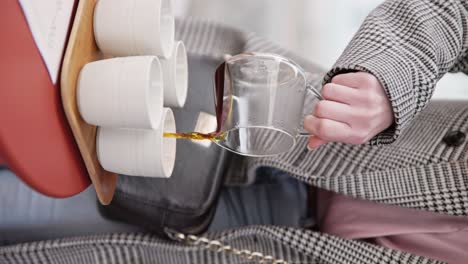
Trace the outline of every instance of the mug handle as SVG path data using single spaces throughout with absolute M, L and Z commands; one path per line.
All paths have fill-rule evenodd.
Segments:
M 323 100 L 323 98 L 320 92 L 316 90 L 312 84 L 313 83 L 309 80 L 306 86 L 306 91 L 307 91 L 313 94 L 313 96 L 319 100 Z M 302 130 L 303 131 L 299 131 L 297 135 L 299 137 L 307 137 L 314 136 L 310 133 Z

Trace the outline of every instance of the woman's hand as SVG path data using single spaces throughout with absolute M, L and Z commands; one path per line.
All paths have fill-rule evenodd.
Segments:
M 328 142 L 340 142 L 352 144 L 363 144 L 393 124 L 393 111 L 389 100 L 380 82 L 371 74 L 363 72 L 356 73 L 351 73 L 341 74 L 334 77 L 331 82 L 323 86 L 322 93 L 324 100 L 318 102 L 313 115 L 309 115 L 305 117 L 304 124 L 305 129 L 314 135 L 309 140 L 308 146 L 313 149 Z

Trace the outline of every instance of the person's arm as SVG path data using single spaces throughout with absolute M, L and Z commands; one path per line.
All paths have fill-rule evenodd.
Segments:
M 333 98 L 329 98 L 318 104 L 316 110 L 326 114 L 310 116 L 305 120 L 305 127 L 317 136 L 310 140 L 310 146 L 314 147 L 329 141 L 336 141 L 355 144 L 365 143 L 370 140 L 372 144 L 385 144 L 395 142 L 401 132 L 426 105 L 432 95 L 437 81 L 448 71 L 467 71 L 468 65 L 467 55 L 468 37 L 468 0 L 388 0 L 374 10 L 367 18 L 339 59 L 325 78 L 323 92 L 333 94 Z M 357 99 L 348 99 L 348 108 L 338 109 L 338 103 L 334 109 L 330 104 L 336 102 L 335 98 L 350 97 L 351 90 Z M 354 102 L 359 102 L 363 97 L 370 103 L 366 106 L 355 107 Z M 339 122 L 348 126 L 331 125 L 332 121 Z M 388 98 L 387 103 L 380 101 L 383 94 Z M 391 105 L 392 112 L 388 110 L 386 104 Z M 348 131 L 337 135 L 337 131 Z M 358 126 L 360 132 L 354 132 Z M 348 111 L 347 116 L 343 110 Z

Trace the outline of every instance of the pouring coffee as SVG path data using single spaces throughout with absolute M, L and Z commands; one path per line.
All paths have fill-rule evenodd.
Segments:
M 315 100 L 321 100 L 322 98 L 319 92 L 308 83 L 306 72 L 296 63 L 291 60 L 276 54 L 258 53 L 244 53 L 229 58 L 217 68 L 215 73 L 214 96 L 217 124 L 216 132 L 205 134 L 195 132 L 187 133 L 164 133 L 165 137 L 196 139 L 207 139 L 230 151 L 241 155 L 257 157 L 277 155 L 291 150 L 296 144 L 298 137 L 312 135 L 303 131 L 301 123 L 303 117 L 302 113 L 306 92 L 311 92 Z

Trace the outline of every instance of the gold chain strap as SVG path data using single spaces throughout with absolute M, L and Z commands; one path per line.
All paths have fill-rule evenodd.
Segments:
M 245 249 L 241 250 L 234 248 L 219 241 L 193 235 L 187 235 L 171 230 L 166 230 L 166 232 L 172 239 L 192 245 L 198 246 L 214 251 L 218 252 L 222 252 L 228 254 L 236 255 L 242 258 L 256 263 L 269 264 L 288 264 L 288 262 L 282 259 L 276 259 L 270 255 L 264 255 L 263 253 L 250 251 Z

